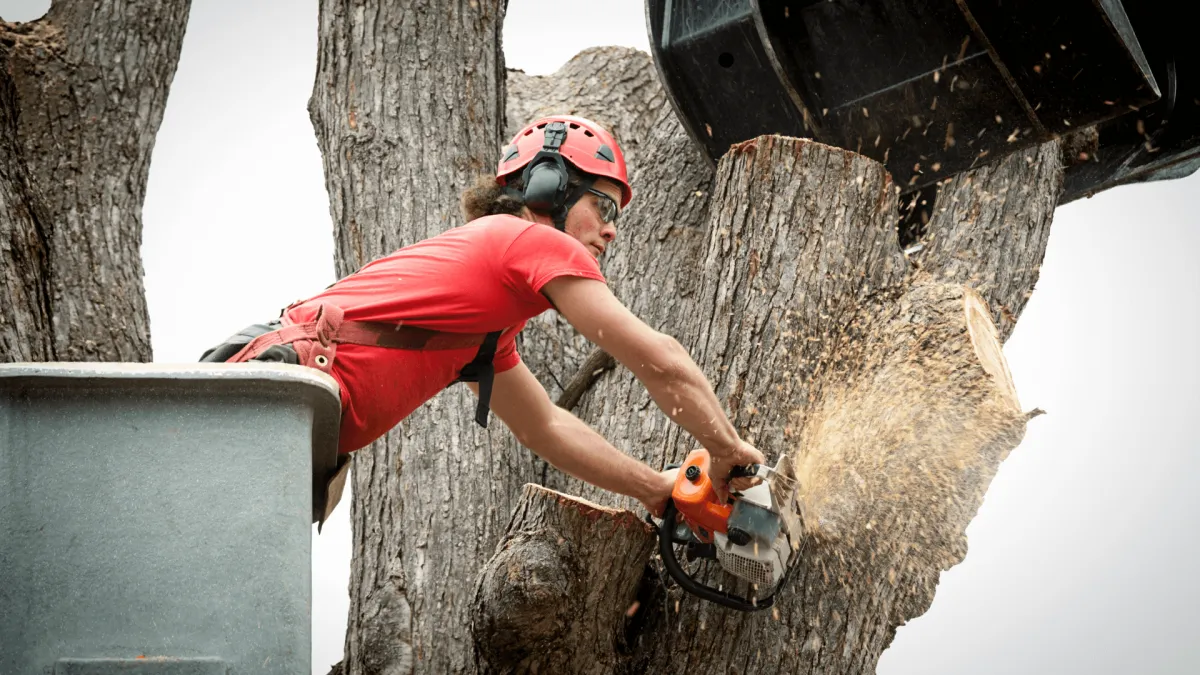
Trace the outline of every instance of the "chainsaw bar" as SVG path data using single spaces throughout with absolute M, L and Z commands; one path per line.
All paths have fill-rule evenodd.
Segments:
M 789 454 L 784 453 L 775 467 L 766 469 L 772 476 L 770 483 L 771 495 L 779 514 L 790 545 L 794 551 L 799 549 L 800 543 L 803 536 L 802 507 L 799 501 L 799 482 L 795 477 Z

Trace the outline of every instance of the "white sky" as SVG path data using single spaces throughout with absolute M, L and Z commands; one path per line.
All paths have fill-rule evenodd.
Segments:
M 1200 580 L 1194 572 L 1200 523 L 1200 451 L 1196 295 L 1200 288 L 1200 223 L 1191 196 L 1200 186 L 1199 177 L 1163 184 L 1121 188 L 1058 210 L 1038 287 L 1005 350 L 1023 405 L 1050 413 L 1031 422 L 1025 441 L 1002 466 L 977 517 L 968 530 L 970 552 L 963 563 L 944 574 L 931 610 L 901 629 L 878 666 L 883 675 L 974 673 L 1200 673 Z M 205 348 L 245 325 L 275 316 L 283 305 L 318 291 L 333 280 L 332 231 L 319 154 L 305 108 L 315 74 L 316 0 L 196 0 L 153 160 L 144 213 L 143 256 L 156 362 L 194 361 Z M 639 0 L 609 0 L 601 12 L 597 4 L 510 0 L 504 40 L 508 66 L 546 75 L 588 45 L 617 44 L 646 48 L 643 6 Z M 347 501 L 313 544 L 313 673 L 323 675 L 342 655 L 350 551 Z M 10 21 L 35 19 L 49 6 L 47 0 L 0 0 L 0 16 Z M 585 30 L 547 31 L 553 26 L 586 26 Z

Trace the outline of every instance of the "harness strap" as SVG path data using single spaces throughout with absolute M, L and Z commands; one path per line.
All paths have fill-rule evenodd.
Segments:
M 288 324 L 276 330 L 255 337 L 227 361 L 240 362 L 253 360 L 275 345 L 291 345 L 297 353 L 302 364 L 330 373 L 337 343 L 414 350 L 436 350 L 461 349 L 478 345 L 479 349 L 473 360 L 463 367 L 456 382 L 478 382 L 479 396 L 475 420 L 481 427 L 487 427 L 495 371 L 493 361 L 502 330 L 481 334 L 452 333 L 394 323 L 355 321 L 343 321 L 344 310 L 334 305 L 322 303 L 314 320 L 297 324 Z
M 550 213 L 555 228 L 561 231 L 565 231 L 566 218 L 569 211 L 588 191 L 595 184 L 595 179 L 589 176 L 584 178 L 576 188 L 567 194 L 562 205 Z
M 482 428 L 487 428 L 490 400 L 495 372 L 493 361 L 499 338 L 503 331 L 495 331 L 487 334 L 474 359 L 461 370 L 457 382 L 475 382 L 479 384 L 479 394 L 475 420 Z
M 340 318 L 345 314 L 340 308 L 330 305 L 322 305 L 315 320 L 303 323 L 286 325 L 276 330 L 259 336 L 247 344 L 228 361 L 237 362 L 252 360 L 271 346 L 289 344 L 302 340 L 313 340 L 325 346 L 337 343 L 343 343 L 413 350 L 437 350 L 460 349 L 484 344 L 492 334 L 452 333 L 411 326 L 400 323 L 344 321 Z

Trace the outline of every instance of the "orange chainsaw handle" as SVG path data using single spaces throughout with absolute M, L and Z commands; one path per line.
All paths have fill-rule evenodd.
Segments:
M 710 475 L 711 465 L 711 455 L 705 448 L 691 451 L 678 471 L 671 497 L 680 516 L 687 524 L 699 540 L 704 543 L 712 543 L 714 532 L 726 533 L 728 519 L 732 509 L 732 505 L 721 502 Z

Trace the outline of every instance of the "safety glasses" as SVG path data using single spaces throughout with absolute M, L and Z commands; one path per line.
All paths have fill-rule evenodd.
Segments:
M 597 202 L 597 209 L 601 219 L 605 223 L 614 223 L 620 215 L 620 210 L 616 202 L 608 195 L 603 192 L 590 187 L 587 191 L 598 197 Z

